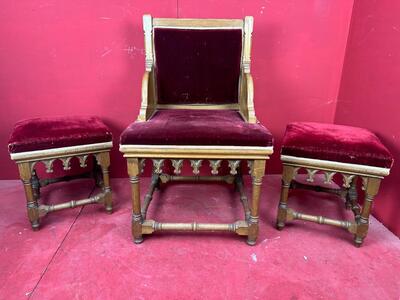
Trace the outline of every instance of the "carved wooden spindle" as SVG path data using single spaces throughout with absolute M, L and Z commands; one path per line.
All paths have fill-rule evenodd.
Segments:
M 306 169 L 307 173 L 307 177 L 306 181 L 312 183 L 310 182 L 314 182 L 314 178 L 315 174 L 320 170 L 314 169 L 307 169 L 309 168 Z
M 230 174 L 232 175 L 236 175 L 237 173 L 237 169 L 239 166 L 241 161 L 239 160 L 228 160 L 230 170 Z
M 252 173 L 254 162 L 253 160 L 247 160 L 247 164 L 249 175 L 253 174 Z
M 197 175 L 200 173 L 200 165 L 201 167 L 202 160 L 190 160 L 191 166 L 193 168 L 193 172 L 196 176 Z
M 164 159 L 152 159 L 153 163 L 153 172 L 157 174 L 161 174 L 162 172 L 163 165 L 164 163 Z
M 82 156 L 78 156 L 79 161 L 80 165 L 81 168 L 85 168 L 87 165 L 87 161 L 88 155 L 80 155 Z
M 146 160 L 145 158 L 141 159 L 140 158 L 139 163 L 140 173 L 143 173 L 144 171 Z
M 337 172 L 333 172 L 325 171 L 324 174 L 324 179 L 325 177 L 324 183 L 327 184 L 332 184 L 332 181 L 333 177 L 336 173 Z
M 63 164 L 63 169 L 66 170 L 70 170 L 71 168 L 71 161 L 72 157 L 64 157 L 66 158 L 61 158 L 61 160 Z
M 218 174 L 218 170 L 221 164 L 222 160 L 209 160 L 210 166 L 212 170 L 211 169 L 211 173 L 212 175 L 216 175 Z
M 44 160 L 42 161 L 45 166 L 46 169 L 46 173 L 52 173 L 53 171 L 53 164 L 55 160 L 56 159 L 50 159 L 48 160 Z
M 183 161 L 185 160 L 181 159 L 177 159 L 179 160 L 173 159 L 171 159 L 172 165 L 174 169 L 174 174 L 180 175 L 181 171 L 183 165 Z
M 355 176 L 356 175 L 346 174 L 342 174 L 343 178 L 343 187 L 346 188 L 350 188 L 352 182 Z

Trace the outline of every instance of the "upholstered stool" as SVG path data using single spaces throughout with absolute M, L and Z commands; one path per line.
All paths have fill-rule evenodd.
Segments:
M 354 235 L 355 246 L 360 246 L 367 234 L 371 209 L 373 200 L 377 193 L 380 185 L 381 179 L 389 174 L 393 161 L 392 155 L 380 141 L 375 134 L 365 129 L 353 127 L 329 124 L 296 122 L 288 125 L 286 131 L 281 152 L 281 158 L 283 165 L 283 171 L 281 195 L 278 211 L 277 228 L 281 229 L 285 226 L 285 222 L 297 219 L 336 226 L 344 228 Z M 288 208 L 288 190 L 296 188 L 313 189 L 318 191 L 334 193 L 345 199 L 346 208 L 353 211 L 355 218 L 354 222 L 329 219 L 324 217 L 304 214 Z M 357 192 L 357 185 L 359 181 L 365 194 L 363 207 L 359 204 Z M 315 186 L 314 176 L 321 171 L 324 175 L 324 184 L 329 186 Z M 342 188 L 328 188 L 333 182 L 336 173 L 343 179 Z M 305 169 L 307 173 L 306 184 L 295 180 L 300 169 Z
M 109 167 L 110 163 L 109 152 L 112 146 L 112 136 L 110 131 L 98 117 L 50 117 L 48 118 L 37 118 L 20 121 L 15 126 L 10 138 L 8 146 L 11 158 L 17 163 L 21 180 L 24 186 L 27 202 L 28 217 L 34 230 L 39 229 L 39 219 L 50 212 L 92 203 L 103 203 L 107 212 L 112 213 L 112 206 L 111 189 L 109 183 Z M 39 204 L 40 188 L 52 183 L 77 178 L 87 177 L 92 176 L 96 179 L 96 184 L 102 187 L 102 192 L 89 198 L 52 205 Z M 66 176 L 59 178 L 39 179 L 35 168 L 39 162 L 43 163 L 47 173 L 53 173 L 53 161 L 61 160 L 64 170 L 69 170 L 71 166 L 71 159 L 75 158 L 79 160 L 81 168 L 87 167 L 88 156 L 94 156 L 96 163 L 90 172 L 74 176 Z

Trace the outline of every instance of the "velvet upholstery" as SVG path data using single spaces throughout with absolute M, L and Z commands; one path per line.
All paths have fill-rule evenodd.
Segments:
M 10 153 L 40 150 L 89 144 L 107 142 L 112 141 L 112 135 L 110 131 L 102 121 L 98 117 L 92 116 L 87 117 L 77 116 L 72 117 L 46 117 L 29 119 L 20 121 L 16 124 L 10 137 L 8 147 Z
M 121 145 L 213 145 L 236 146 L 272 146 L 273 140 L 271 133 L 265 127 L 258 123 L 254 124 L 246 123 L 237 111 L 229 110 L 161 110 L 156 112 L 152 118 L 146 122 L 134 122 L 121 134 Z
M 341 125 L 306 122 L 295 122 L 287 125 L 286 131 L 281 152 L 284 155 L 348 163 L 366 165 L 386 168 L 390 168 L 394 162 L 391 154 L 388 150 L 381 142 L 375 134 L 366 129 Z
M 242 29 L 212 29 L 206 30 L 186 29 L 154 28 L 154 40 L 156 64 L 155 72 L 156 76 L 158 101 L 159 104 L 219 104 L 238 103 L 238 90 L 242 45 Z

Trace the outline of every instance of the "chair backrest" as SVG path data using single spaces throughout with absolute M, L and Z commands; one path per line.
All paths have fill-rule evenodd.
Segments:
M 250 60 L 251 38 L 253 23 L 253 17 L 247 17 L 243 19 L 176 19 L 152 18 L 149 14 L 143 17 L 145 36 L 146 68 L 152 75 L 155 102 L 156 108 L 202 107 L 239 109 L 240 90 L 243 73 L 250 73 Z

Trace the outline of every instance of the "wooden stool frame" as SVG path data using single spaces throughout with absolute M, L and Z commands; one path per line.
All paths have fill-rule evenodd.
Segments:
M 11 153 L 11 159 L 17 163 L 20 177 L 24 186 L 27 203 L 28 218 L 31 224 L 33 230 L 39 230 L 40 218 L 52 212 L 68 208 L 72 208 L 88 204 L 99 203 L 104 204 L 107 213 L 112 213 L 112 199 L 109 176 L 110 157 L 109 152 L 112 146 L 112 142 L 106 142 L 104 143 L 90 144 L 42 150 L 16 153 Z M 102 187 L 102 192 L 96 195 L 86 199 L 74 200 L 63 203 L 50 205 L 39 203 L 40 199 L 40 189 L 45 186 L 57 182 L 90 177 L 94 178 L 97 186 Z M 39 179 L 35 167 L 39 163 L 44 163 L 47 173 L 53 173 L 53 164 L 55 160 L 60 160 L 63 164 L 64 170 L 69 170 L 71 159 L 75 157 L 79 159 L 80 167 L 87 167 L 88 156 L 94 156 L 95 162 L 92 171 L 74 176 L 66 176 L 58 178 Z
M 336 162 L 282 155 L 281 160 L 283 164 L 283 169 L 281 193 L 276 226 L 281 231 L 284 227 L 286 222 L 294 220 L 301 220 L 340 227 L 345 229 L 354 235 L 354 242 L 357 247 L 360 247 L 368 233 L 369 221 L 369 217 L 371 212 L 373 201 L 378 192 L 381 181 L 383 177 L 389 175 L 390 169 L 361 165 Z M 347 221 L 331 219 L 321 216 L 317 216 L 305 214 L 295 211 L 288 206 L 288 200 L 289 190 L 298 188 L 305 189 L 336 194 L 345 200 L 345 205 L 346 209 L 351 209 L 354 215 L 354 221 Z M 325 180 L 324 183 L 329 185 L 333 183 L 332 179 L 335 174 L 340 174 L 343 180 L 343 184 L 341 188 L 330 188 L 312 185 L 314 181 L 314 176 L 319 172 L 323 172 Z M 307 181 L 311 184 L 304 184 L 295 180 L 297 174 L 300 169 L 305 169 L 307 173 Z M 358 201 L 357 185 L 360 180 L 362 184 L 362 189 L 365 193 L 364 202 L 362 208 Z
M 247 242 L 250 246 L 255 244 L 258 232 L 259 204 L 262 178 L 264 174 L 266 161 L 273 152 L 273 147 L 224 146 L 128 145 L 120 145 L 120 150 L 127 159 L 128 171 L 132 188 L 132 235 L 135 243 L 142 243 L 144 234 L 150 234 L 156 231 L 228 231 L 247 236 Z M 144 122 L 150 119 L 157 109 L 236 109 L 247 123 L 256 123 L 257 119 L 255 115 L 253 100 L 254 96 L 253 81 L 250 72 L 250 61 L 251 39 L 253 28 L 253 17 L 242 19 L 175 19 L 153 18 L 149 15 L 143 15 L 143 25 L 145 36 L 145 71 L 142 82 L 142 99 L 140 111 L 137 120 Z M 239 102 L 235 104 L 207 105 L 169 105 L 157 103 L 156 78 L 154 72 L 156 62 L 154 50 L 153 31 L 155 27 L 166 28 L 193 29 L 241 29 L 243 34 L 241 62 L 241 71 L 239 81 Z M 146 220 L 147 210 L 155 188 L 160 182 L 177 181 L 187 181 L 220 180 L 230 183 L 235 183 L 240 194 L 245 212 L 245 218 L 230 224 L 190 223 L 159 223 L 153 220 Z M 146 195 L 142 205 L 140 199 L 139 176 L 145 159 L 153 160 L 153 175 L 149 191 Z M 241 161 L 249 161 L 253 182 L 251 203 L 248 204 L 244 194 L 242 180 L 240 174 L 237 169 Z M 194 176 L 179 176 L 180 168 L 184 159 L 190 160 Z M 198 177 L 200 164 L 205 160 L 209 160 L 212 176 Z M 162 173 L 162 163 L 167 159 L 172 160 L 176 177 Z M 230 176 L 217 176 L 219 167 L 222 160 L 228 160 L 231 169 Z

